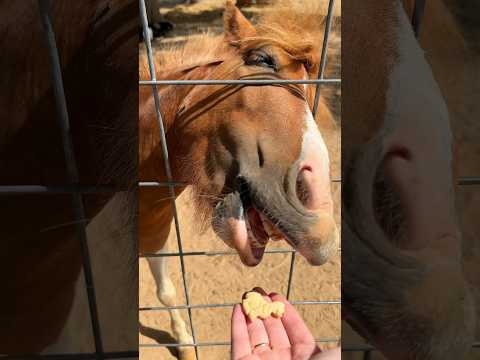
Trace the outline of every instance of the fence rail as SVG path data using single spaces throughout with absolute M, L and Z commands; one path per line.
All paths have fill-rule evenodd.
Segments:
M 42 185 L 0 185 L 0 196 L 23 194 L 69 194 L 78 193 L 85 194 L 117 192 L 122 191 L 127 191 L 128 189 L 105 185 L 54 185 L 50 186 Z M 152 181 L 150 182 L 141 182 L 137 185 L 140 187 L 166 187 L 170 186 L 177 187 L 183 187 L 189 185 L 181 182 L 160 182 Z M 468 176 L 458 178 L 457 185 L 464 187 L 480 185 L 480 177 Z M 332 183 L 341 183 L 341 179 L 332 179 Z
M 340 85 L 342 80 L 338 79 L 329 79 L 295 80 L 282 79 L 274 80 L 248 79 L 243 80 L 143 80 L 139 81 L 139 85 L 145 86 L 146 85 L 263 85 L 294 84 L 335 84 Z
M 127 351 L 123 352 L 116 352 L 94 353 L 77 353 L 59 354 L 31 355 L 13 355 L 4 356 L 0 355 L 0 359 L 5 360 L 97 360 L 120 359 L 133 359 L 138 358 L 138 351 Z

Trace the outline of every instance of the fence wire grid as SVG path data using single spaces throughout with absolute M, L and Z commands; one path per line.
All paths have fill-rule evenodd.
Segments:
M 50 7 L 50 0 L 38 0 L 39 12 L 48 49 L 58 116 L 58 124 L 60 128 L 65 158 L 70 184 L 62 186 L 22 185 L 0 186 L 0 195 L 25 194 L 71 194 L 75 218 L 76 230 L 82 245 L 82 258 L 87 295 L 95 349 L 95 353 L 74 353 L 20 356 L 5 355 L 0 358 L 7 360 L 33 359 L 56 360 L 96 360 L 130 358 L 138 358 L 138 350 L 105 353 L 100 329 L 94 282 L 86 232 L 86 225 L 82 198 L 84 194 L 103 192 L 116 190 L 109 187 L 70 185 L 78 183 L 78 173 L 71 137 L 69 119 L 55 35 L 49 11 Z M 156 80 L 151 41 L 149 35 L 145 1 L 139 0 L 140 15 L 149 64 L 151 79 L 147 81 L 139 81 L 139 86 L 151 86 L 153 91 L 157 119 L 160 129 L 162 151 L 165 158 L 165 167 L 168 182 L 142 182 L 137 185 L 142 187 L 168 187 L 171 195 L 171 202 L 174 218 L 179 252 L 145 255 L 145 257 L 163 256 L 178 257 L 181 265 L 182 279 L 185 295 L 185 305 L 170 307 L 140 307 L 140 311 L 183 309 L 188 311 L 189 322 L 193 340 L 191 344 L 170 343 L 166 344 L 139 344 L 139 348 L 193 346 L 198 357 L 198 347 L 230 346 L 230 342 L 196 342 L 191 309 L 208 308 L 233 307 L 234 303 L 193 305 L 190 301 L 185 274 L 184 256 L 221 256 L 236 255 L 235 251 L 199 251 L 183 252 L 182 242 L 175 200 L 175 188 L 184 184 L 173 181 L 168 159 L 168 152 L 160 109 L 160 99 L 156 90 L 158 85 L 204 85 L 229 84 L 255 84 L 260 85 L 284 83 L 317 84 L 313 112 L 317 111 L 321 84 L 340 85 L 341 79 L 324 79 L 329 37 L 333 14 L 334 0 L 330 0 L 325 25 L 325 35 L 323 40 L 320 69 L 316 80 L 289 81 L 255 80 L 179 81 L 181 80 Z M 268 250 L 264 253 L 291 253 L 287 291 L 287 298 L 290 297 L 296 255 L 295 250 Z M 365 359 L 370 359 L 375 349 L 368 345 L 351 346 L 347 345 L 342 347 L 343 352 L 362 352 Z M 332 301 L 313 300 L 309 301 L 291 301 L 295 305 L 340 305 L 341 301 Z M 480 177 L 465 177 L 458 180 L 460 186 L 480 185 Z M 341 339 L 316 339 L 320 343 L 338 343 Z M 480 342 L 475 342 L 472 347 L 480 348 Z M 333 179 L 332 182 L 341 182 L 341 179 Z M 418 34 L 418 27 L 414 30 Z
M 141 21 L 149 66 L 150 80 L 139 80 L 139 86 L 151 86 L 155 104 L 156 117 L 160 130 L 161 145 L 165 162 L 165 172 L 167 176 L 167 183 L 145 182 L 138 185 L 143 186 L 168 186 L 175 225 L 177 240 L 178 252 L 168 253 L 146 254 L 142 257 L 178 257 L 180 261 L 181 275 L 185 297 L 185 305 L 170 307 L 166 306 L 156 307 L 140 307 L 140 311 L 170 310 L 177 309 L 187 310 L 189 323 L 193 342 L 189 344 L 172 343 L 152 344 L 139 344 L 140 348 L 174 347 L 187 346 L 194 347 L 197 359 L 200 359 L 198 347 L 231 346 L 230 342 L 213 341 L 207 342 L 198 342 L 192 315 L 192 309 L 218 308 L 225 307 L 233 307 L 234 303 L 191 305 L 186 278 L 184 256 L 219 256 L 236 255 L 236 251 L 203 251 L 183 252 L 182 239 L 175 200 L 175 187 L 179 185 L 173 181 L 169 162 L 169 158 L 162 118 L 160 100 L 157 89 L 157 85 L 170 85 L 174 86 L 197 85 L 239 84 L 254 85 L 303 84 L 315 84 L 316 88 L 313 106 L 313 116 L 317 112 L 320 94 L 320 86 L 327 84 L 337 86 L 341 84 L 341 79 L 325 79 L 325 72 L 329 37 L 332 23 L 335 0 L 330 0 L 325 21 L 325 29 L 321 53 L 321 60 L 317 79 L 303 80 L 157 80 L 150 35 L 148 28 L 148 18 L 144 0 L 139 0 Z M 290 299 L 296 254 L 295 250 L 266 250 L 265 254 L 291 253 L 286 298 Z M 291 301 L 295 305 L 339 305 L 341 300 L 335 301 L 313 300 L 309 301 Z M 319 343 L 339 343 L 340 339 L 329 339 L 323 338 L 315 340 Z M 341 179 L 333 179 L 333 182 L 341 182 Z

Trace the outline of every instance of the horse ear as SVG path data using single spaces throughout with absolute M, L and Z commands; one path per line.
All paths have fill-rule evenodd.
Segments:
M 242 39 L 256 35 L 256 31 L 254 27 L 245 17 L 241 12 L 234 4 L 232 0 L 227 0 L 226 6 L 223 17 L 224 23 L 224 29 L 225 39 L 229 42 L 233 42 L 238 41 Z

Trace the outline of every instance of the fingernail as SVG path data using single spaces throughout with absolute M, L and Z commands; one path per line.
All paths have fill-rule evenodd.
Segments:
M 251 290 L 259 293 L 262 295 L 267 296 L 267 293 L 260 287 L 255 287 Z

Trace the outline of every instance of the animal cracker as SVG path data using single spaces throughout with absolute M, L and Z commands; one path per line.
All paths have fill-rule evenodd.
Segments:
M 252 322 L 258 317 L 262 319 L 265 319 L 272 315 L 278 318 L 282 316 L 285 310 L 285 307 L 284 303 L 278 301 L 270 302 L 266 301 L 260 293 L 254 292 L 248 292 L 242 302 L 242 305 L 245 313 Z

